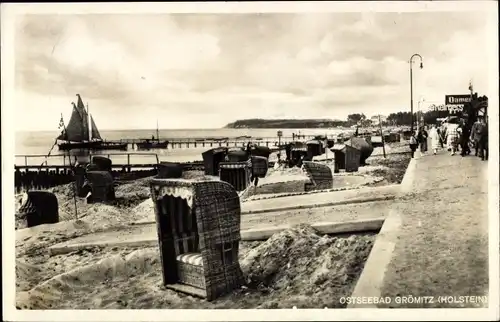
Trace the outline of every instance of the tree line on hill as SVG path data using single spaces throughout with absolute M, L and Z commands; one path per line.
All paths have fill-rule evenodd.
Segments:
M 367 126 L 378 124 L 377 118 L 368 118 L 362 113 L 349 114 L 346 120 L 316 119 L 248 119 L 240 120 L 227 124 L 224 128 L 274 128 L 293 129 L 316 128 L 349 127 L 354 125 Z M 387 125 L 402 126 L 411 124 L 411 112 L 398 112 L 390 114 L 382 120 L 382 125 Z M 442 111 L 432 111 L 419 114 L 423 118 L 425 123 L 434 123 L 438 117 L 444 117 Z M 414 113 L 414 119 L 415 121 L 418 113 Z
M 367 118 L 365 114 L 361 113 L 354 113 L 348 115 L 346 120 L 318 119 L 250 119 L 240 120 L 227 124 L 224 128 L 273 128 L 292 129 L 315 128 L 350 127 L 354 125 L 367 126 L 372 126 L 378 124 L 378 117 Z M 403 126 L 407 126 L 411 125 L 412 117 L 409 111 L 401 112 L 391 113 L 386 117 L 381 118 L 382 125 Z M 431 110 L 427 111 L 422 111 L 413 113 L 413 120 L 416 121 L 417 117 L 426 124 L 435 124 L 438 118 L 444 118 L 450 115 L 449 111 Z M 464 111 L 457 114 L 452 114 L 460 117 L 474 114 L 478 111 L 474 111 L 473 104 L 467 102 L 464 106 Z M 475 93 L 474 100 L 477 107 L 477 102 L 483 102 L 488 100 L 486 96 L 478 97 Z

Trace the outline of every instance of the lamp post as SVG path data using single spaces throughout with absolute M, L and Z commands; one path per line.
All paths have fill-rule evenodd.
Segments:
M 411 108 L 411 131 L 413 132 L 414 129 L 413 124 L 414 126 L 413 113 L 413 83 L 412 70 L 413 60 L 415 57 L 419 57 L 420 59 L 420 67 L 422 70 L 423 66 L 423 61 L 422 57 L 418 54 L 413 54 L 410 59 L 409 64 L 410 62 L 410 84 Z

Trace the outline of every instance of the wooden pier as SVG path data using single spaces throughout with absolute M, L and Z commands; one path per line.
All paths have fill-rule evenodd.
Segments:
M 291 137 L 281 137 L 281 139 L 274 137 L 255 138 L 251 137 L 221 138 L 171 138 L 173 139 L 166 138 L 160 139 L 160 142 L 167 141 L 169 142 L 168 147 L 172 149 L 185 148 L 204 148 L 227 147 L 244 147 L 247 143 L 251 143 L 269 147 L 276 147 L 280 144 L 286 144 L 292 142 L 297 139 L 299 139 L 299 136 L 294 137 L 290 136 Z M 142 142 L 146 139 L 122 139 L 118 140 L 109 140 L 105 142 L 122 143 L 126 143 L 132 146 L 132 148 L 138 143 Z M 308 140 L 313 139 L 316 135 L 300 135 L 300 140 Z

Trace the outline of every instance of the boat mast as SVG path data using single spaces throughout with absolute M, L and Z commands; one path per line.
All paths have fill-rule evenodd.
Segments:
M 89 142 L 92 141 L 92 128 L 91 115 L 90 115 L 88 103 L 87 104 L 87 108 L 88 120 L 89 136 Z
M 157 139 L 159 143 L 159 132 L 158 119 L 157 121 Z

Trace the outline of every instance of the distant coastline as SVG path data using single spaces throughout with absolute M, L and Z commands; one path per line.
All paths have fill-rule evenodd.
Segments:
M 352 122 L 344 121 L 340 120 L 322 119 L 246 119 L 242 120 L 238 120 L 234 122 L 227 124 L 224 128 L 238 129 L 243 128 L 263 128 L 272 129 L 276 128 L 287 129 L 308 129 L 321 128 L 344 127 L 348 127 L 352 125 Z

